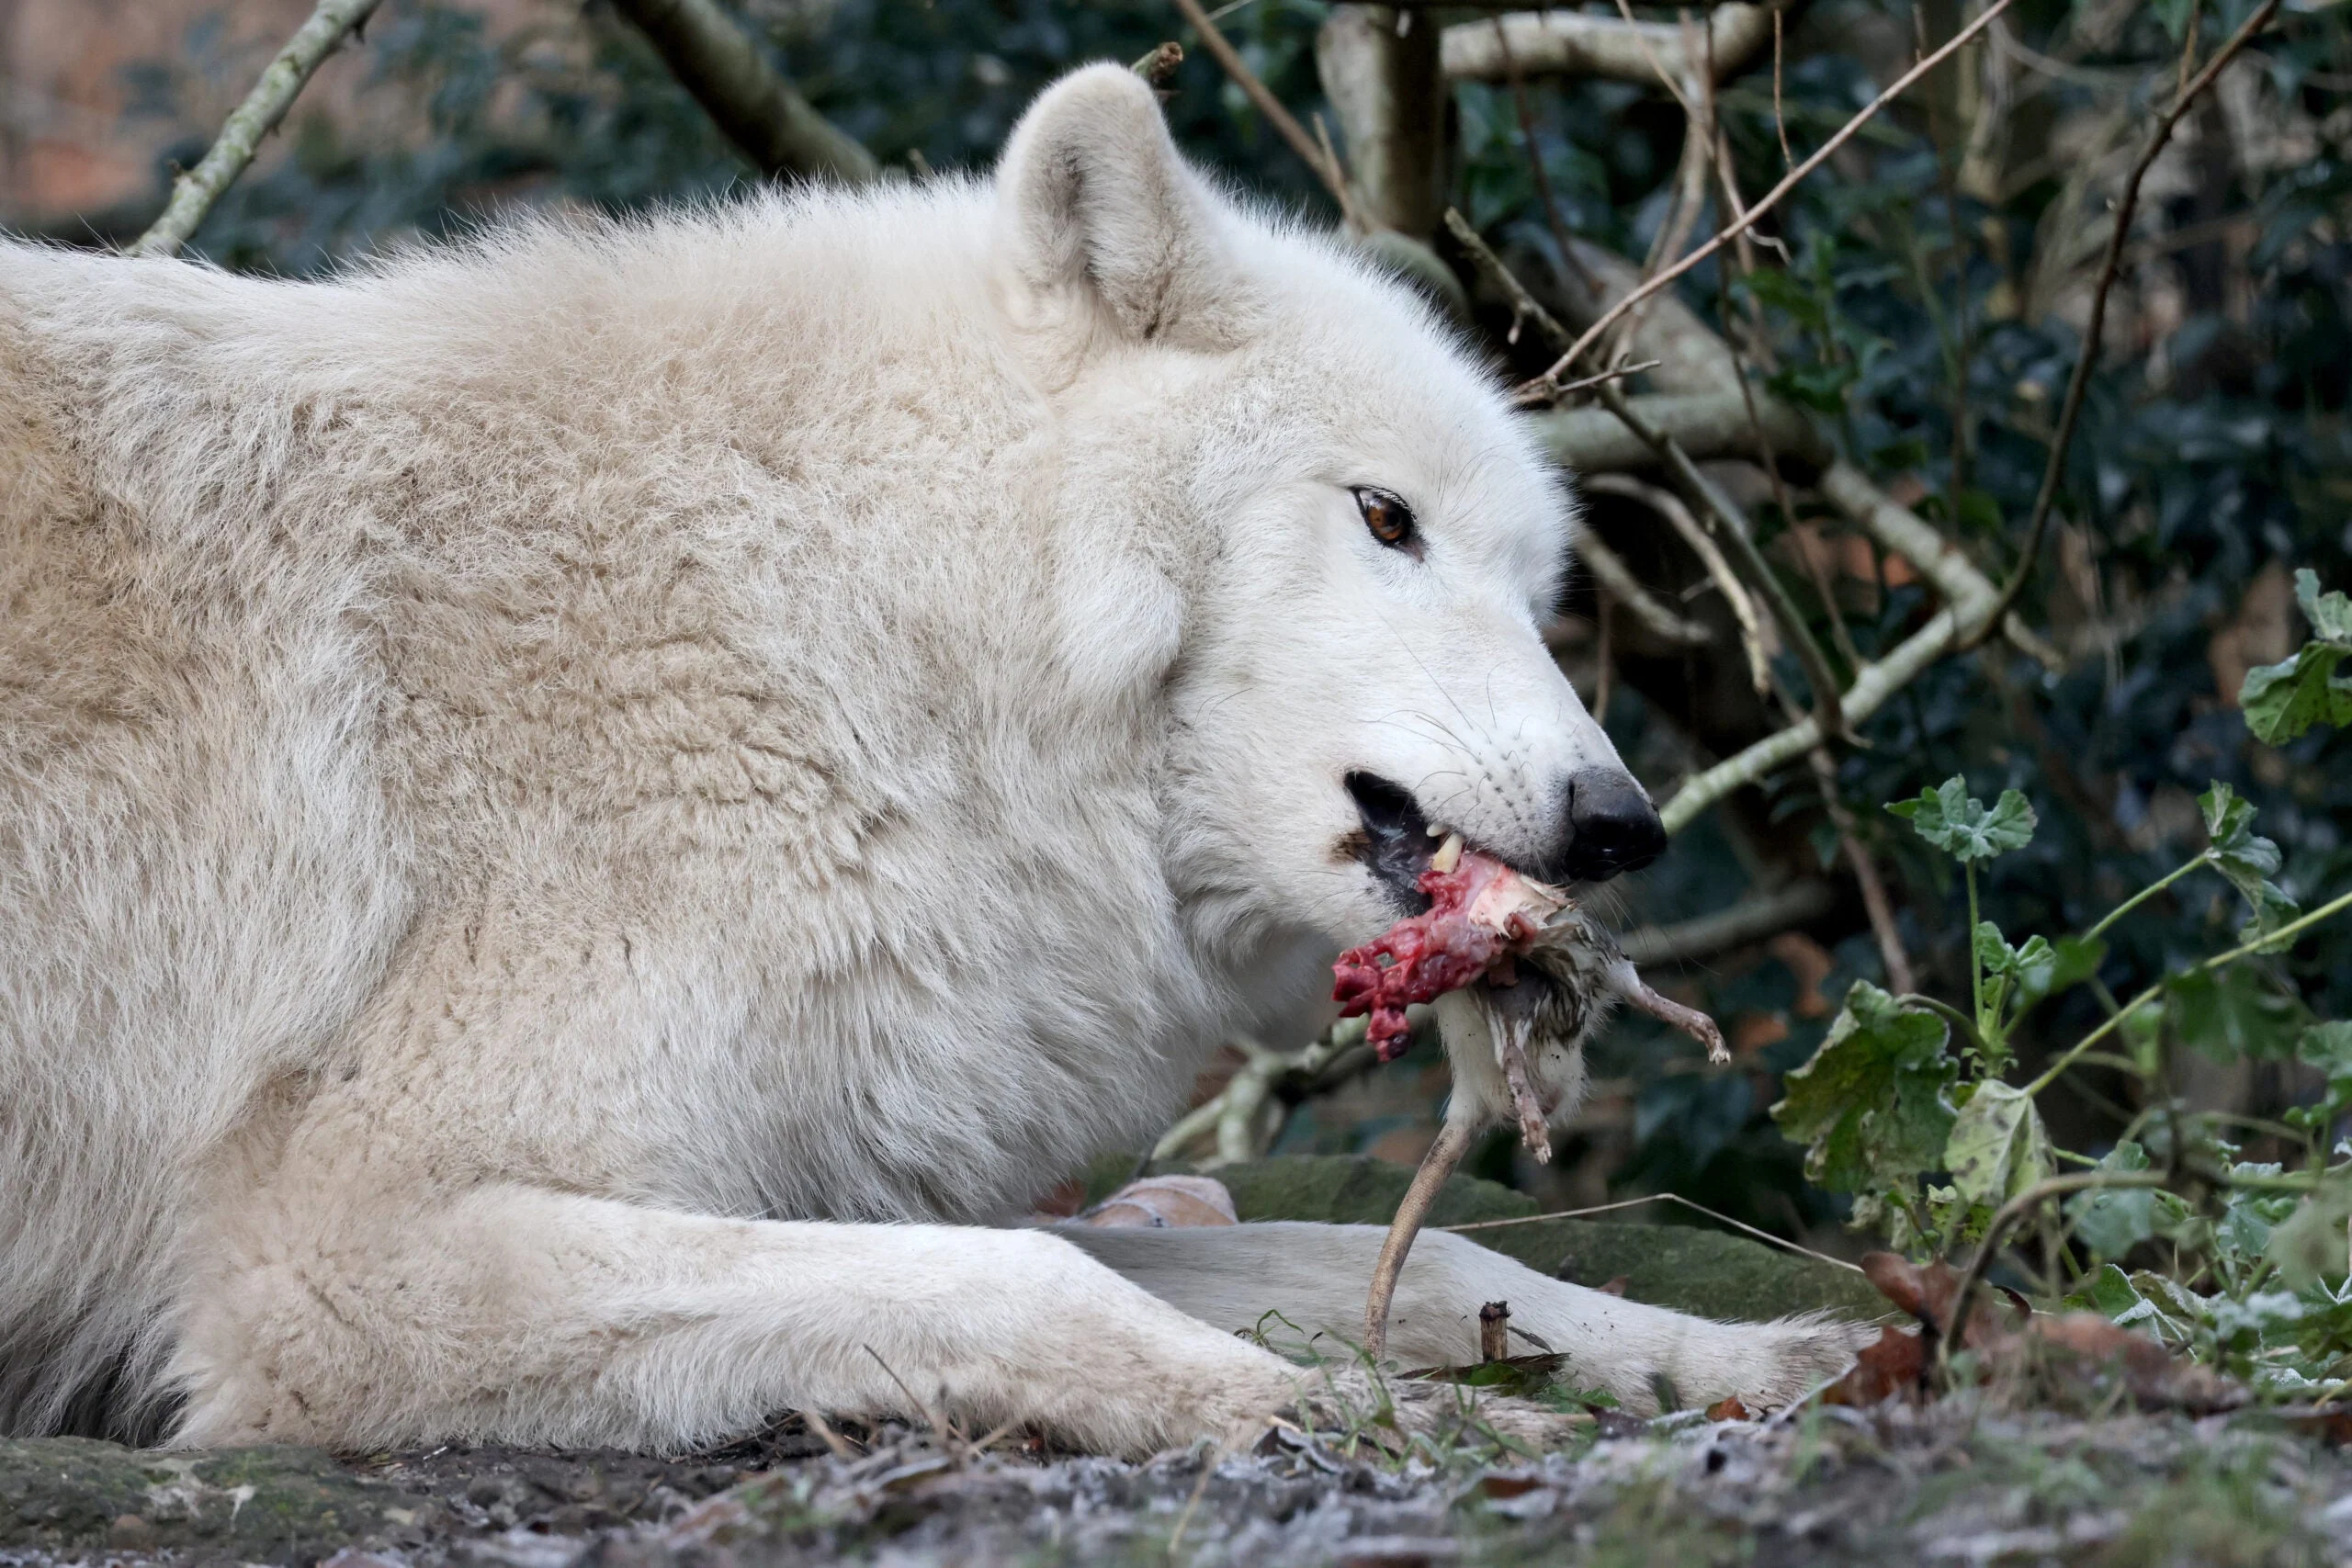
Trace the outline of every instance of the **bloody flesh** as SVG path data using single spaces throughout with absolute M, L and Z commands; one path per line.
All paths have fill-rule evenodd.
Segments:
M 1408 1043 L 1407 1005 L 1430 1000 L 1487 975 L 1525 947 L 1556 903 L 1500 862 L 1466 849 L 1453 872 L 1424 871 L 1417 886 L 1433 901 L 1426 912 L 1401 919 L 1372 942 L 1343 953 L 1334 965 L 1334 997 L 1344 1018 L 1370 1013 L 1367 1040 L 1381 1061 L 1394 1060 Z

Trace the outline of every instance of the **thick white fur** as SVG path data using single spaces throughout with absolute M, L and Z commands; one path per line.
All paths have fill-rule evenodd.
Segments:
M 1366 937 L 1395 911 L 1339 843 L 1356 820 L 1341 776 L 1372 769 L 1503 854 L 1541 854 L 1565 772 L 1615 761 L 1535 637 L 1565 547 L 1568 504 L 1509 410 L 1412 299 L 1330 243 L 1240 212 L 1182 164 L 1140 83 L 1095 67 L 1040 100 L 990 183 L 775 196 L 628 226 L 523 225 L 313 285 L 263 282 L 188 265 L 0 245 L 0 1431 L 116 1421 L 175 1398 L 179 1441 L 678 1443 L 744 1427 L 777 1408 L 899 1409 L 900 1379 L 976 1425 L 1024 1417 L 1080 1442 L 1130 1450 L 1256 1420 L 1291 1398 L 1290 1365 L 1231 1335 L 1267 1309 L 1351 1334 L 1372 1255 L 1368 1234 L 1275 1227 L 1116 1238 L 989 1229 L 1063 1172 L 1161 1126 L 1215 1041 L 1309 994 L 1332 942 Z M 1476 1302 L 1496 1296 L 1637 1404 L 1661 1368 L 1688 1393 L 1783 1392 L 1838 1354 L 1834 1334 L 1721 1328 L 1593 1297 L 1444 1237 L 1426 1237 L 1405 1282 L 1398 1355 L 1459 1353 Z M 1369 538 L 1347 486 L 1408 496 L 1427 531 L 1419 561 Z

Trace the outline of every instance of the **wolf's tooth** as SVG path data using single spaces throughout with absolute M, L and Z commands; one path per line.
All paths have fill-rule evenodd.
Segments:
M 1425 827 L 1425 835 L 1431 838 L 1442 838 L 1447 833 L 1447 829 L 1439 825 L 1430 824 Z
M 1464 841 L 1459 832 L 1448 834 L 1444 841 L 1433 854 L 1430 863 L 1431 869 L 1442 874 L 1451 874 L 1459 863 Z

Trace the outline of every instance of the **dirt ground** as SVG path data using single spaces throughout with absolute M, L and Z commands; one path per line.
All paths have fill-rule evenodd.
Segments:
M 1351 1565 L 1558 1562 L 1638 1564 L 2352 1564 L 2352 1452 L 2250 1416 L 2199 1421 L 2122 1413 L 2092 1421 L 2002 1411 L 1964 1397 L 1928 1408 L 1815 1409 L 1775 1420 L 1710 1423 L 1693 1414 L 1647 1424 L 1605 1415 L 1566 1450 L 1538 1458 L 1447 1449 L 1402 1459 L 1279 1433 L 1248 1454 L 1175 1453 L 1141 1464 L 999 1449 L 978 1456 L 900 1427 L 881 1428 L 844 1460 L 791 1423 L 752 1443 L 683 1458 L 456 1449 L 342 1458 L 288 1449 L 171 1458 L 71 1439 L 0 1443 L 0 1565 L 259 1562 L 357 1568 L 573 1568 L 732 1563 Z

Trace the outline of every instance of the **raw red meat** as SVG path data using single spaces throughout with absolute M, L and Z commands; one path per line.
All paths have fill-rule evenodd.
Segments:
M 1454 870 L 1423 872 L 1417 886 L 1433 900 L 1430 910 L 1400 920 L 1374 941 L 1343 953 L 1334 966 L 1334 997 L 1344 1017 L 1371 1014 L 1366 1038 L 1381 1061 L 1393 1060 L 1406 1047 L 1408 1032 L 1405 1010 L 1409 1003 L 1428 1001 L 1485 976 L 1524 949 L 1559 902 L 1496 859 L 1464 849 Z

